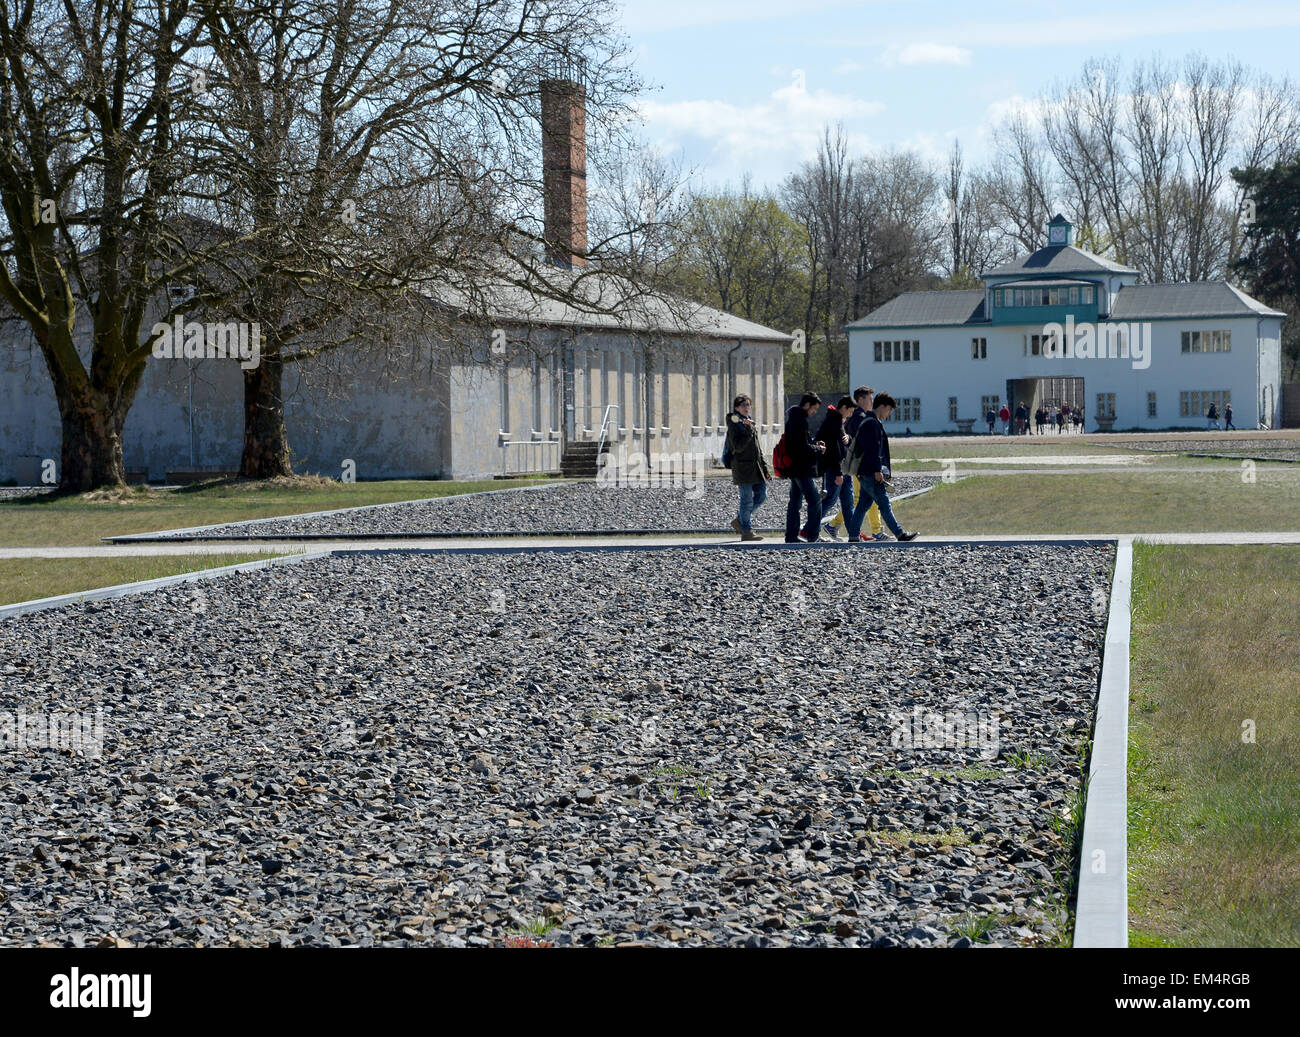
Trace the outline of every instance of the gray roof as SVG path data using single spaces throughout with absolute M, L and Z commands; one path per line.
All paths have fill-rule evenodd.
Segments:
M 572 269 L 546 265 L 531 269 L 515 267 L 492 279 L 481 277 L 470 289 L 445 285 L 428 294 L 437 301 L 462 313 L 510 324 L 579 327 L 583 329 L 654 333 L 688 337 L 790 343 L 792 333 L 779 331 L 717 309 L 639 285 L 623 277 L 590 269 Z
M 1119 321 L 1170 318 L 1249 317 L 1253 316 L 1286 317 L 1285 313 L 1272 309 L 1224 281 L 1123 286 L 1115 295 L 1109 319 Z M 982 323 L 987 325 L 983 290 L 936 290 L 904 293 L 849 325 L 848 329 L 931 327 Z
M 1164 318 L 1182 318 L 1250 316 L 1286 317 L 1284 313 L 1270 308 L 1224 281 L 1218 281 L 1125 286 L 1115 296 L 1109 319 L 1119 321 Z
M 901 327 L 955 325 L 988 322 L 984 309 L 984 289 L 968 290 L 935 290 L 903 293 L 846 327 L 850 329 L 881 327 Z
M 1134 269 L 1069 245 L 1061 246 L 1057 245 L 1043 248 L 983 273 L 982 277 L 1017 275 L 1056 275 L 1086 273 L 1139 273 Z

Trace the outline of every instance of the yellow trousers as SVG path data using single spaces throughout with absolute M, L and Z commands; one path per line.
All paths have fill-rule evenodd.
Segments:
M 883 525 L 878 506 L 873 502 L 868 510 L 867 515 L 871 536 L 882 531 Z M 862 493 L 861 484 L 857 476 L 852 476 L 854 491 L 855 506 L 860 502 Z M 842 511 L 829 523 L 832 527 L 846 525 L 846 518 Z

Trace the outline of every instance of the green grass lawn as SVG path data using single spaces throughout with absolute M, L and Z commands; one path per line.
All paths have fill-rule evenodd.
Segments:
M 277 552 L 255 553 L 92 558 L 26 559 L 5 559 L 0 562 L 0 605 L 7 604 L 230 565 L 272 556 Z
M 133 489 L 123 492 L 0 501 L 0 547 L 74 546 L 98 543 L 102 537 L 261 518 L 539 484 L 537 479 L 471 481 L 402 480 L 347 483 L 315 478 L 265 482 L 213 482 L 179 490 Z
M 1294 466 L 1257 468 L 1255 483 L 1243 482 L 1240 467 L 1231 465 L 1198 473 L 1173 473 L 1124 471 L 1095 474 L 1034 474 L 999 476 L 973 476 L 951 484 L 939 483 L 933 491 L 901 502 L 896 512 L 905 528 L 936 535 L 964 535 L 1030 533 L 1105 533 L 1247 531 L 1300 531 L 1300 470 Z
M 1300 605 L 1300 546 L 1148 546 L 1135 547 L 1129 770 L 1130 936 L 1133 946 L 1300 946 L 1300 638 L 1296 634 Z M 1243 741 L 1243 723 L 1253 723 L 1254 744 Z
M 1037 454 L 1053 456 L 1108 453 L 1122 446 L 1117 443 L 1099 443 L 1074 434 L 1062 436 L 1009 436 L 996 435 L 955 440 L 940 440 L 917 437 L 908 440 L 891 431 L 890 442 L 891 458 L 992 457 Z

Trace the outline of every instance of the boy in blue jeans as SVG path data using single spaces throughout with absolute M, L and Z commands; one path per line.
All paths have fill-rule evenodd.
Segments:
M 904 542 L 915 540 L 917 532 L 906 532 L 893 514 L 888 495 L 887 480 L 891 472 L 888 436 L 883 425 L 896 407 L 896 402 L 887 392 L 875 395 L 873 410 L 857 430 L 856 451 L 861 457 L 859 475 L 863 492 L 848 525 L 849 543 L 857 542 L 864 516 L 873 501 L 877 504 L 882 518 L 897 540 Z

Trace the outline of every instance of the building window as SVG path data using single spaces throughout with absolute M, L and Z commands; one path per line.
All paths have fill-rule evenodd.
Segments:
M 953 423 L 957 422 L 958 418 L 958 398 L 951 395 L 948 399 L 948 407 L 949 421 Z
M 1097 400 L 1097 408 L 1096 417 L 1100 419 L 1111 418 L 1115 417 L 1115 393 L 1098 393 L 1096 398 Z
M 1181 352 L 1186 353 L 1219 352 L 1228 352 L 1231 348 L 1230 329 L 1221 330 L 1193 331 L 1182 331 L 1181 336 Z
M 629 414 L 627 409 L 626 392 L 626 354 L 623 350 L 618 353 L 617 374 L 618 425 L 624 428 L 629 425 Z
M 1068 289 L 1069 295 L 1069 304 L 1078 304 L 1079 290 L 1077 286 L 1073 286 Z
M 510 370 L 508 362 L 504 362 L 501 369 L 499 392 L 499 427 L 501 432 L 508 434 L 510 429 L 510 393 L 509 378 Z
M 972 338 L 972 359 L 987 359 L 987 342 L 986 338 Z
M 988 396 L 981 396 L 981 420 L 985 419 L 989 411 L 993 411 L 995 415 L 1000 411 L 1000 396 L 996 395 Z
M 531 431 L 536 432 L 541 432 L 541 411 L 542 407 L 541 386 L 541 366 L 538 359 L 535 355 L 531 359 L 531 380 L 532 398 Z
M 1093 301 L 1093 289 L 1090 285 L 1080 288 L 1080 299 L 1083 304 L 1091 304 Z
M 1184 391 L 1180 393 L 1180 417 L 1204 417 L 1213 403 L 1221 417 L 1223 408 L 1231 402 L 1230 390 L 1203 390 L 1199 391 Z
M 898 406 L 894 410 L 889 420 L 893 422 L 920 422 L 920 398 L 903 397 L 898 399 Z
M 666 428 L 670 427 L 670 368 L 665 356 L 660 362 L 661 397 L 660 410 L 660 421 L 661 427 Z
M 873 341 L 873 353 L 875 362 L 920 362 L 920 344 L 918 340 L 892 340 L 890 341 Z
M 1147 392 L 1147 414 L 1148 418 L 1157 418 L 1157 398 L 1155 392 Z

